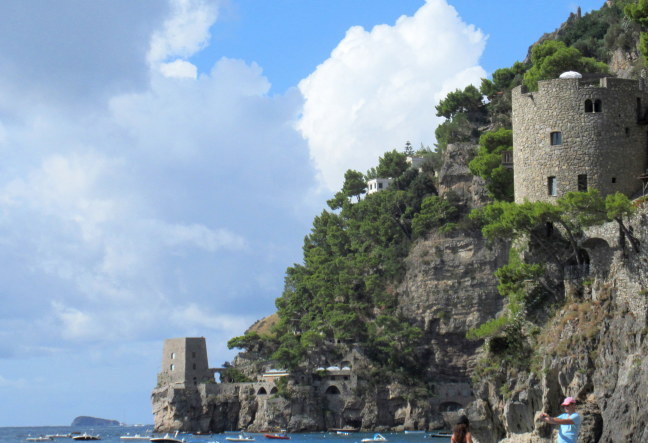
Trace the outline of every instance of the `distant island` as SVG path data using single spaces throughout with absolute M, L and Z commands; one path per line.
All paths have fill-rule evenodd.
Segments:
M 93 417 L 85 416 L 78 416 L 72 422 L 71 426 L 75 427 L 76 426 L 80 427 L 95 426 L 93 427 L 102 426 L 119 426 L 120 422 L 116 420 L 112 420 Z

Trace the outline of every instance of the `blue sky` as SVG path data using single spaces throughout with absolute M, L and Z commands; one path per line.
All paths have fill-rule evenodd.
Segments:
M 212 367 L 232 358 L 224 343 L 257 320 L 274 312 L 274 299 L 281 294 L 285 268 L 301 258 L 301 244 L 314 217 L 340 185 L 345 169 L 368 170 L 384 151 L 402 147 L 407 139 L 415 145 L 434 145 L 435 104 L 448 93 L 525 57 L 528 46 L 544 33 L 555 29 L 578 4 L 568 0 L 537 1 L 399 0 L 95 0 L 31 0 L 0 3 L 0 243 L 0 399 L 0 426 L 67 424 L 77 415 L 89 415 L 135 423 L 152 423 L 150 396 L 159 367 L 165 337 L 206 336 Z M 602 6 L 602 1 L 581 1 L 583 12 Z

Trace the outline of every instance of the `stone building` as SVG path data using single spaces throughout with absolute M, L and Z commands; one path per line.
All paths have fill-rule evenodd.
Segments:
M 382 191 L 388 189 L 392 183 L 394 179 L 387 177 L 389 178 L 378 177 L 367 181 L 367 195 Z M 419 173 L 423 171 L 423 166 L 426 161 L 426 157 L 420 156 L 409 155 L 406 157 L 406 161 L 410 168 L 418 169 Z
M 158 383 L 151 394 L 155 432 L 168 432 L 178 430 L 189 432 L 219 432 L 245 429 L 253 433 L 275 428 L 286 428 L 293 432 L 314 431 L 338 427 L 367 428 L 372 430 L 375 426 L 392 427 L 404 426 L 404 421 L 412 428 L 426 426 L 425 411 L 444 416 L 465 406 L 475 398 L 467 383 L 435 383 L 433 395 L 426 401 L 425 410 L 411 406 L 399 387 L 386 380 L 384 386 L 368 389 L 366 385 L 361 388 L 356 365 L 365 358 L 354 349 L 333 366 L 321 367 L 311 374 L 268 369 L 264 372 L 257 374 L 256 381 L 232 383 L 215 381 L 214 374 L 217 369 L 208 369 L 205 338 L 177 338 L 164 340 L 162 368 L 158 376 Z M 285 379 L 291 393 L 287 398 L 280 395 L 280 384 Z
M 158 375 L 158 385 L 164 384 L 179 387 L 184 387 L 188 385 L 196 386 L 200 383 L 213 382 L 215 370 L 208 367 L 208 361 L 205 338 L 203 337 L 185 337 L 165 340 L 163 349 L 162 366 L 161 371 Z
M 520 203 L 526 199 L 532 201 L 552 201 L 570 191 L 585 191 L 593 187 L 603 195 L 620 192 L 632 197 L 641 190 L 642 184 L 639 179 L 648 167 L 648 128 L 646 114 L 648 95 L 643 81 L 608 77 L 586 78 L 575 72 L 557 79 L 540 81 L 538 91 L 528 92 L 524 86 L 516 87 L 512 93 L 513 154 L 515 202 Z
M 367 195 L 371 194 L 385 190 L 389 187 L 393 180 L 392 178 L 375 178 L 367 181 Z

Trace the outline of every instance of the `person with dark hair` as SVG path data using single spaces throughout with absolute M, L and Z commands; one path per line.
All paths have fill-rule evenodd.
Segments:
M 453 429 L 453 433 L 451 439 L 451 443 L 472 443 L 472 437 L 470 431 L 469 422 L 468 418 L 464 415 L 462 415 Z
M 562 402 L 561 406 L 565 408 L 565 412 L 557 417 L 551 417 L 546 413 L 540 413 L 540 419 L 544 422 L 555 425 L 560 425 L 557 440 L 558 443 L 574 443 L 577 441 L 581 423 L 582 421 L 582 416 L 576 412 L 576 400 L 572 397 L 568 397 Z

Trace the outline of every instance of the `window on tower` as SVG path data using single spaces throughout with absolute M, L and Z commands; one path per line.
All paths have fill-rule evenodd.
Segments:
M 558 131 L 556 131 L 550 133 L 550 142 L 552 146 L 557 145 L 561 145 L 562 143 L 562 133 Z
M 588 184 L 587 175 L 585 174 L 581 174 L 579 175 L 578 176 L 578 191 L 581 192 L 587 192 L 588 188 Z
M 556 196 L 557 194 L 557 186 L 556 177 L 554 176 L 549 176 L 547 180 L 547 185 L 548 195 L 551 196 Z

